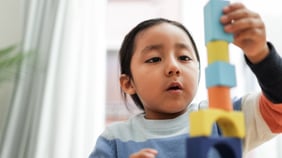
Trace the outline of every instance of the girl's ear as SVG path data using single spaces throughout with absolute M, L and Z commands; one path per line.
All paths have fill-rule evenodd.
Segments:
M 133 86 L 129 76 L 125 74 L 122 74 L 120 77 L 120 83 L 122 90 L 126 93 L 130 95 L 132 95 L 136 93 L 134 86 Z

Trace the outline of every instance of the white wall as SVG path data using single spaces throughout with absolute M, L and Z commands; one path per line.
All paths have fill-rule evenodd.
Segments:
M 158 17 L 163 17 L 176 20 L 179 20 L 181 15 L 180 9 L 181 9 L 180 5 L 179 0 L 147 0 L 143 1 L 137 0 L 121 0 L 119 1 L 109 1 L 107 11 L 107 49 L 114 50 L 119 49 L 121 43 L 126 33 L 136 25 L 142 21 L 146 19 Z

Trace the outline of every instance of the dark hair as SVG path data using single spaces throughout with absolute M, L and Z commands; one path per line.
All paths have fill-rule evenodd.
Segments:
M 125 37 L 122 43 L 119 53 L 120 73 L 123 74 L 127 74 L 130 79 L 132 78 L 132 74 L 130 69 L 131 61 L 132 56 L 133 56 L 135 41 L 137 34 L 146 29 L 159 24 L 164 23 L 168 23 L 176 26 L 183 30 L 188 36 L 191 41 L 192 44 L 196 54 L 196 57 L 200 64 L 200 60 L 197 48 L 195 43 L 192 37 L 187 29 L 181 23 L 174 21 L 162 18 L 154 18 L 156 19 L 151 19 L 144 21 L 140 23 L 131 30 Z M 131 97 L 136 105 L 139 109 L 144 110 L 144 107 L 142 103 L 137 94 L 132 94 Z M 125 102 L 127 100 L 126 93 L 121 90 L 122 96 Z

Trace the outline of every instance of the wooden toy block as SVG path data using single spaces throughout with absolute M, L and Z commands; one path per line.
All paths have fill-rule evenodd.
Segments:
M 210 41 L 212 42 L 208 42 L 206 46 L 207 48 L 207 54 L 208 60 L 208 64 L 210 64 L 214 62 L 220 61 L 229 62 L 229 46 L 228 42 L 224 41 Z
M 212 131 L 212 127 L 214 123 L 217 123 L 222 132 L 224 137 L 232 137 L 243 138 L 245 135 L 244 117 L 242 112 L 232 111 L 234 112 L 228 112 L 223 110 L 217 109 L 207 109 L 205 110 L 200 110 L 195 112 L 191 112 L 190 115 L 190 135 L 191 137 L 202 136 L 211 136 Z
M 186 139 L 186 158 L 208 158 L 212 157 L 231 158 L 241 158 L 242 156 L 242 140 L 237 138 L 233 138 L 215 137 L 191 137 Z
M 230 87 L 222 86 L 217 86 L 213 87 L 209 87 L 208 90 L 208 94 L 209 108 L 213 108 L 220 109 L 228 111 L 233 111 L 233 107 L 231 99 L 230 91 Z
M 205 37 L 205 44 L 206 44 L 211 41 L 218 40 L 222 40 L 230 42 L 234 41 L 233 40 L 233 35 L 225 32 L 223 26 L 220 21 L 220 18 L 223 14 L 223 8 L 228 5 L 230 4 L 230 2 L 225 0 L 211 0 L 205 5 L 204 10 L 204 17 Z
M 235 67 L 232 65 L 228 63 L 224 62 L 215 62 L 213 63 L 208 65 L 208 66 L 205 70 L 206 86 L 207 88 L 215 86 L 225 86 L 232 87 L 236 86 L 236 80 L 235 71 Z

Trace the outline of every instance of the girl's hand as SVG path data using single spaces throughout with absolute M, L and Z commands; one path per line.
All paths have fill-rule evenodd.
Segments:
M 155 158 L 157 154 L 157 151 L 156 150 L 147 148 L 148 149 L 143 149 L 138 152 L 131 155 L 130 154 L 130 158 Z
M 258 14 L 248 9 L 241 3 L 233 3 L 223 9 L 223 16 L 221 17 L 221 21 L 224 26 L 224 30 L 229 33 L 233 33 L 234 37 L 233 43 L 242 49 L 249 60 L 253 63 L 258 63 L 266 57 L 269 52 L 268 47 L 266 41 L 266 36 L 265 27 L 264 23 L 261 18 Z

